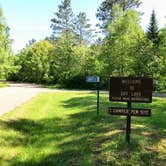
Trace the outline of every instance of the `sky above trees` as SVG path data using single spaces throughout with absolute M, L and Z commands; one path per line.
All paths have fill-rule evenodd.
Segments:
M 0 0 L 0 4 L 4 12 L 5 17 L 9 26 L 11 30 L 10 29 L 11 38 L 14 39 L 13 47 L 14 51 L 21 49 L 25 46 L 28 41 L 34 38 L 38 40 L 42 39 L 46 36 L 49 36 L 53 31 L 49 28 L 51 24 L 51 18 L 53 17 L 53 13 L 57 11 L 57 7 L 61 2 L 61 0 L 49 0 L 45 1 L 37 0 L 30 0 L 26 1 L 18 0 L 10 1 L 12 0 Z M 148 27 L 150 20 L 150 16 L 153 8 L 155 10 L 158 23 L 159 27 L 163 27 L 166 23 L 165 12 L 166 14 L 166 2 L 163 0 L 142 0 L 142 4 L 138 10 L 145 13 L 143 14 L 141 24 L 144 30 Z M 91 23 L 94 27 L 97 21 L 95 14 L 99 5 L 101 4 L 102 0 L 93 0 L 91 1 L 87 0 L 81 1 L 75 0 L 71 0 L 72 9 L 75 15 L 82 11 L 87 13 L 87 18 L 91 20 Z

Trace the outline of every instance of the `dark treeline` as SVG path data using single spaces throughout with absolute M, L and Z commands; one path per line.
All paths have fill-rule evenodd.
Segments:
M 5 77 L 9 80 L 37 83 L 50 84 L 59 84 L 64 87 L 71 88 L 88 88 L 84 78 L 89 75 L 97 75 L 101 77 L 101 84 L 103 88 L 107 89 L 110 76 L 149 76 L 154 78 L 154 90 L 162 91 L 166 90 L 166 27 L 158 29 L 155 11 L 152 11 L 151 19 L 149 21 L 149 27 L 145 33 L 140 25 L 140 13 L 135 9 L 142 3 L 138 0 L 129 0 L 125 1 L 119 0 L 115 1 L 111 0 L 103 0 L 103 1 L 97 11 L 96 15 L 100 22 L 97 26 L 101 29 L 103 38 L 100 38 L 101 34 L 96 34 L 89 23 L 89 20 L 84 12 L 80 12 L 76 17 L 72 11 L 70 0 L 63 0 L 58 7 L 58 11 L 54 15 L 50 22 L 52 31 L 52 35 L 39 42 L 33 39 L 27 43 L 27 46 L 19 54 L 12 56 L 8 54 L 12 54 L 9 48 L 10 42 L 7 30 L 3 21 L 0 26 L 5 27 L 0 30 L 0 39 L 1 45 L 4 45 L 4 38 L 8 48 L 4 47 L 0 47 L 0 58 L 1 64 L 0 71 L 1 77 Z M 5 60 L 6 58 L 11 60 Z

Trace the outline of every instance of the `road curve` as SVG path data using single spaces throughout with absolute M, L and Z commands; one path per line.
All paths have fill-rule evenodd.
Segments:
M 22 104 L 33 97 L 37 95 L 38 93 L 46 91 L 46 89 L 44 88 L 40 88 L 39 86 L 31 84 L 15 83 L 11 83 L 9 84 L 10 86 L 8 87 L 0 88 L 0 115 L 1 115 L 9 111 Z
M 21 83 L 9 83 L 9 87 L 1 88 L 0 89 L 0 115 L 4 115 L 3 114 L 12 110 L 16 107 L 24 103 L 41 92 L 63 92 L 67 91 L 78 92 L 95 92 L 97 91 L 81 90 L 76 90 L 56 89 L 52 89 L 42 88 L 38 85 L 33 84 Z M 166 97 L 166 94 L 153 94 L 153 96 L 162 97 Z M 100 91 L 100 93 L 108 93 L 108 91 Z
M 0 115 L 4 115 L 3 114 L 12 110 L 16 107 L 24 103 L 41 92 L 63 92 L 67 91 L 78 92 L 78 91 L 80 92 L 81 90 L 77 90 L 55 89 L 42 88 L 38 85 L 33 84 L 21 83 L 9 83 L 9 87 L 0 88 Z M 82 90 L 84 92 L 96 92 L 94 91 L 88 91 Z

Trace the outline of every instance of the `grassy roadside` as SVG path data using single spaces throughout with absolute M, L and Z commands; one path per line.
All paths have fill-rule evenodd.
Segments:
M 5 82 L 0 82 L 0 88 L 5 87 L 7 87 L 9 85 Z
M 5 166 L 46 166 L 65 166 L 74 165 L 78 166 L 129 165 L 146 165 L 164 166 L 166 162 L 166 125 L 165 121 L 166 117 L 166 99 L 153 98 L 153 104 L 134 104 L 135 107 L 152 107 L 152 116 L 147 118 L 137 117 L 132 118 L 132 125 L 131 144 L 127 145 L 125 142 L 125 132 L 124 130 L 126 122 L 125 117 L 115 116 L 111 116 L 107 114 L 107 109 L 111 104 L 108 100 L 108 94 L 101 94 L 101 109 L 100 116 L 96 117 L 96 96 L 94 93 L 70 92 L 65 92 L 61 93 L 44 93 L 40 95 L 9 113 L 0 118 L 0 165 Z

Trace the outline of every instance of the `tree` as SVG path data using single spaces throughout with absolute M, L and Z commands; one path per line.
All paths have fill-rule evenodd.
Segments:
M 53 34 L 50 36 L 45 38 L 45 40 L 49 41 L 55 48 L 57 46 L 57 42 L 59 38 L 54 36 Z
M 39 41 L 41 42 L 37 42 L 30 47 L 28 47 L 22 50 L 22 52 L 18 55 L 19 59 L 17 59 L 16 64 L 19 68 L 18 72 L 17 73 L 13 73 L 14 75 L 9 76 L 20 81 L 23 81 L 37 83 L 49 83 L 50 81 L 49 73 L 50 71 L 50 55 L 54 48 L 53 47 L 48 41 Z
M 160 90 L 164 90 L 165 92 L 166 88 L 166 26 L 160 30 L 159 33 L 159 48 L 158 52 L 160 53 L 160 56 L 158 56 L 159 65 L 158 66 L 158 71 L 160 75 L 160 78 L 158 80 L 158 85 L 159 83 L 158 88 Z
M 152 41 L 148 40 L 145 36 L 141 38 L 140 38 L 136 44 L 134 50 L 135 50 L 134 59 L 132 66 L 134 73 L 134 75 L 139 76 L 153 76 L 152 64 L 153 60 L 154 60 L 152 55 L 153 45 Z
M 156 17 L 155 10 L 153 10 L 151 15 L 150 22 L 147 32 L 147 38 L 150 39 L 156 46 L 159 42 L 159 38 L 158 33 L 159 33 Z
M 76 16 L 75 21 L 75 33 L 79 43 L 81 45 L 85 42 L 89 43 L 88 42 L 90 41 L 88 40 L 92 38 L 92 29 L 90 29 L 91 25 L 87 22 L 90 20 L 86 18 L 86 13 L 82 12 L 81 12 Z
M 112 21 L 109 22 L 108 29 L 109 35 L 105 38 L 102 50 L 101 57 L 101 61 L 103 61 L 104 67 L 103 75 L 108 79 L 110 75 L 123 76 L 127 76 L 133 74 L 132 65 L 135 52 L 134 48 L 137 42 L 137 40 L 143 36 L 143 32 L 142 29 L 139 24 L 139 17 L 138 13 L 134 10 L 130 9 L 128 10 L 124 13 L 120 6 L 116 5 L 113 9 L 114 14 L 113 17 Z
M 26 47 L 29 47 L 36 43 L 36 40 L 35 39 L 31 39 L 31 41 L 30 39 L 26 45 Z
M 53 29 L 53 34 L 57 35 L 56 36 L 56 37 L 60 37 L 61 34 L 65 34 L 65 39 L 68 40 L 69 40 L 69 36 L 70 36 L 69 34 L 73 32 L 73 23 L 74 17 L 73 19 L 73 14 L 71 6 L 71 4 L 70 0 L 66 0 L 62 1 L 62 4 L 58 6 L 59 10 L 59 11 L 55 13 L 55 18 L 51 19 L 52 24 L 51 25 L 52 31 Z
M 9 32 L 9 28 L 6 23 L 5 20 L 4 16 L 3 15 L 2 9 L 0 7 L 0 78 L 6 78 L 11 69 L 11 66 L 10 66 L 12 62 L 10 58 L 11 53 L 12 55 L 11 46 L 11 41 L 9 35 L 10 37 Z
M 100 26 L 100 27 L 105 29 L 106 28 L 108 24 L 110 19 L 112 19 L 113 10 L 112 10 L 115 5 L 120 5 L 120 7 L 121 7 L 123 11 L 125 11 L 130 8 L 139 7 L 140 3 L 141 4 L 140 0 L 104 0 L 101 4 L 99 8 L 97 9 L 97 13 L 96 15 L 100 22 L 101 20 L 102 24 L 98 26 Z
M 71 40 L 66 40 L 66 38 L 65 34 L 63 35 L 62 35 L 60 39 L 57 41 L 57 45 L 54 50 L 52 54 L 51 55 L 51 60 L 50 64 L 51 70 L 50 68 L 51 75 L 54 79 L 54 82 L 57 82 L 64 85 L 66 80 L 66 82 L 70 80 L 76 73 L 78 63 L 76 62 L 76 58 L 74 53 L 73 50 L 74 40 L 73 36 L 69 36 L 69 39 Z M 71 33 L 70 35 L 72 35 Z
M 160 43 L 159 46 L 160 51 L 162 60 L 162 67 L 161 74 L 162 76 L 166 76 L 166 27 L 162 28 L 159 32 Z

